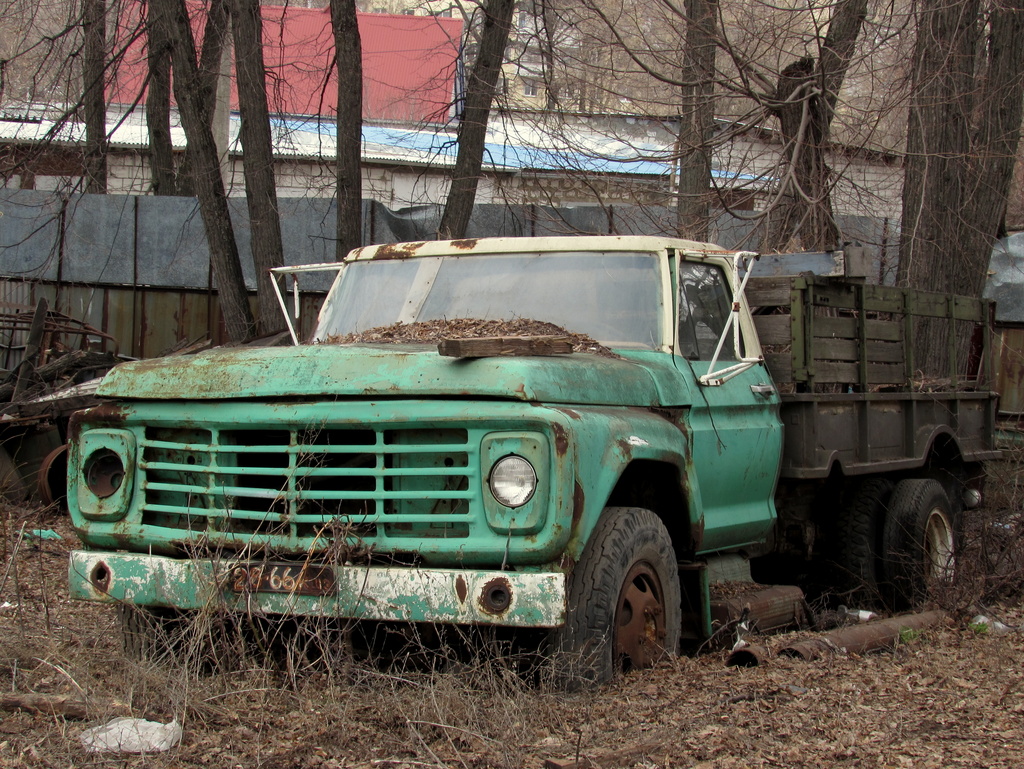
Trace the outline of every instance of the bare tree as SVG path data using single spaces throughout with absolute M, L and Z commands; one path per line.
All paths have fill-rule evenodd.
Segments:
M 204 105 L 203 117 L 212 130 L 214 115 L 214 104 L 217 98 L 218 81 L 222 73 L 222 63 L 230 32 L 228 0 L 211 0 L 206 8 L 203 38 L 195 86 L 197 90 L 197 103 Z M 196 196 L 195 181 L 193 170 L 196 166 L 196 161 L 191 143 L 186 146 L 184 161 L 177 174 L 177 189 L 179 195 Z
M 785 67 L 780 74 L 770 109 L 779 121 L 787 167 L 781 182 L 780 204 L 773 213 L 764 250 L 785 250 L 795 245 L 809 250 L 822 251 L 834 249 L 840 245 L 840 233 L 835 221 L 831 197 L 832 173 L 826 157 L 831 141 L 831 126 L 839 95 L 867 10 L 867 0 L 841 0 L 835 6 L 818 58 L 804 57 Z
M 509 38 L 515 0 L 487 0 L 483 8 L 483 22 L 479 48 L 467 82 L 465 104 L 458 131 L 458 152 L 452 174 L 452 181 L 439 227 L 439 236 L 443 238 L 464 238 L 467 229 L 475 200 L 482 167 L 487 125 Z
M 83 84 L 83 108 L 86 132 L 84 155 L 84 166 L 87 192 L 103 194 L 107 189 L 107 160 L 108 146 L 106 124 L 106 107 L 105 90 L 108 61 L 106 0 L 83 0 L 84 57 L 82 70 Z
M 330 0 L 331 18 L 336 50 L 337 80 L 337 111 L 336 134 L 337 145 L 336 166 L 337 198 L 337 227 L 336 258 L 339 262 L 349 251 L 362 245 L 362 187 L 361 164 L 362 100 L 363 79 L 362 74 L 362 50 L 358 27 L 355 0 Z
M 216 146 L 210 124 L 209 112 L 212 108 L 196 58 L 196 50 L 185 0 L 150 0 L 168 4 L 168 12 L 156 16 L 167 23 L 166 35 L 171 44 L 174 91 L 188 143 L 192 149 L 192 172 L 211 257 L 211 264 L 217 283 L 227 334 L 232 341 L 242 341 L 252 333 L 254 326 L 253 317 L 248 301 L 238 250 L 230 217 Z
M 151 2 L 146 7 L 147 57 L 148 76 L 147 80 L 146 115 L 149 141 L 151 182 L 153 195 L 175 195 L 177 190 L 175 175 L 171 129 L 171 55 L 170 42 L 166 36 L 168 22 L 155 17 L 168 11 L 167 3 Z
M 259 0 L 232 0 L 232 25 L 235 48 L 235 65 L 241 121 L 241 133 L 247 205 L 250 217 L 252 254 L 257 276 L 257 332 L 264 335 L 278 328 L 279 310 L 269 277 L 269 269 L 283 265 L 283 250 L 274 171 L 273 143 L 271 134 L 267 92 L 266 70 L 263 53 L 262 19 Z
M 710 191 L 712 181 L 712 154 L 714 123 L 714 92 L 716 77 L 715 61 L 717 41 L 718 0 L 687 0 L 685 8 L 687 24 L 678 142 L 676 151 L 678 155 L 677 228 L 679 236 L 703 240 L 708 238 Z
M 901 284 L 929 290 L 981 295 L 991 249 L 1002 225 L 1019 137 L 1024 103 L 1024 4 L 1017 0 L 982 5 L 981 0 L 947 3 L 940 0 L 921 0 L 917 16 L 917 40 L 914 51 L 913 92 L 907 127 L 907 157 L 903 204 L 903 224 L 898 278 Z M 915 340 L 915 360 L 928 370 L 944 370 L 948 365 L 949 344 L 923 325 Z
M 575 68 L 578 77 L 589 77 L 589 84 L 575 89 L 577 109 L 586 110 L 592 101 L 607 113 L 623 113 L 676 134 L 672 156 L 655 155 L 636 144 L 636 156 L 675 163 L 678 172 L 671 202 L 676 208 L 676 232 L 692 237 L 707 238 L 711 201 L 729 207 L 753 194 L 738 195 L 738 174 L 721 189 L 711 177 L 716 153 L 745 131 L 780 121 L 781 156 L 772 172 L 757 171 L 763 189 L 773 179 L 779 187 L 762 219 L 774 214 L 779 240 L 790 241 L 796 235 L 815 244 L 839 241 L 831 211 L 831 177 L 824 155 L 830 148 L 830 125 L 865 12 L 866 0 L 842 0 L 832 5 L 794 7 L 713 0 L 653 0 L 635 8 L 604 0 L 582 0 L 578 4 L 544 0 L 545 27 L 551 27 L 548 16 L 560 16 L 561 27 L 574 29 L 575 44 L 562 51 L 576 60 L 562 69 Z M 736 121 L 731 127 L 726 119 L 716 131 L 716 113 Z

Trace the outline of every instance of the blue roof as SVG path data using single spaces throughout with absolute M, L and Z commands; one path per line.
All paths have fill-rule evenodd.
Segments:
M 485 146 L 484 164 L 492 168 L 512 171 L 527 170 L 576 171 L 609 174 L 626 174 L 661 177 L 670 175 L 673 169 L 668 150 L 663 148 L 650 148 L 649 157 L 642 157 L 635 150 L 617 156 L 604 156 L 567 149 L 558 150 L 533 147 L 509 142 L 502 143 L 488 142 Z M 434 131 L 363 125 L 362 130 L 362 143 L 423 153 L 451 164 L 456 158 L 458 146 L 455 134 L 440 130 Z M 301 131 L 336 136 L 336 129 L 334 123 L 315 120 L 275 119 L 273 123 L 290 131 Z M 754 176 L 733 174 L 713 168 L 712 175 L 718 179 L 733 179 L 754 180 Z

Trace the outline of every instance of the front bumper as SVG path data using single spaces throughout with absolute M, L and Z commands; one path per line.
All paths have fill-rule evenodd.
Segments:
M 400 567 L 333 566 L 335 586 L 328 594 L 318 596 L 264 592 L 234 592 L 230 574 L 236 562 L 207 559 L 178 559 L 157 555 L 87 551 L 72 551 L 69 566 L 69 594 L 74 599 L 193 610 L 216 606 L 237 612 L 412 622 L 475 624 L 547 628 L 565 624 L 566 576 L 558 572 L 519 572 Z

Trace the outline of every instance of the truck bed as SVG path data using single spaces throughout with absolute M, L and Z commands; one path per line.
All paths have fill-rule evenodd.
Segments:
M 993 438 L 997 396 L 991 389 L 991 301 L 873 285 L 841 278 L 791 277 L 752 278 L 746 291 L 767 364 L 781 395 L 785 442 L 781 474 L 791 478 L 825 478 L 838 463 L 845 476 L 902 470 L 923 466 L 930 447 L 937 441 L 954 441 L 964 461 L 975 462 L 999 457 Z M 924 372 L 914 365 L 911 343 L 917 322 L 935 323 L 950 343 L 950 368 L 944 372 Z M 970 355 L 956 357 L 956 339 L 972 339 Z

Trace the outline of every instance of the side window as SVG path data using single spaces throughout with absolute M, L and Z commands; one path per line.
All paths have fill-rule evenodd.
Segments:
M 725 327 L 732 306 L 732 293 L 725 275 L 718 266 L 684 261 L 679 264 L 679 354 L 690 360 L 711 360 Z M 728 338 L 719 355 L 719 360 L 736 360 L 732 340 Z

